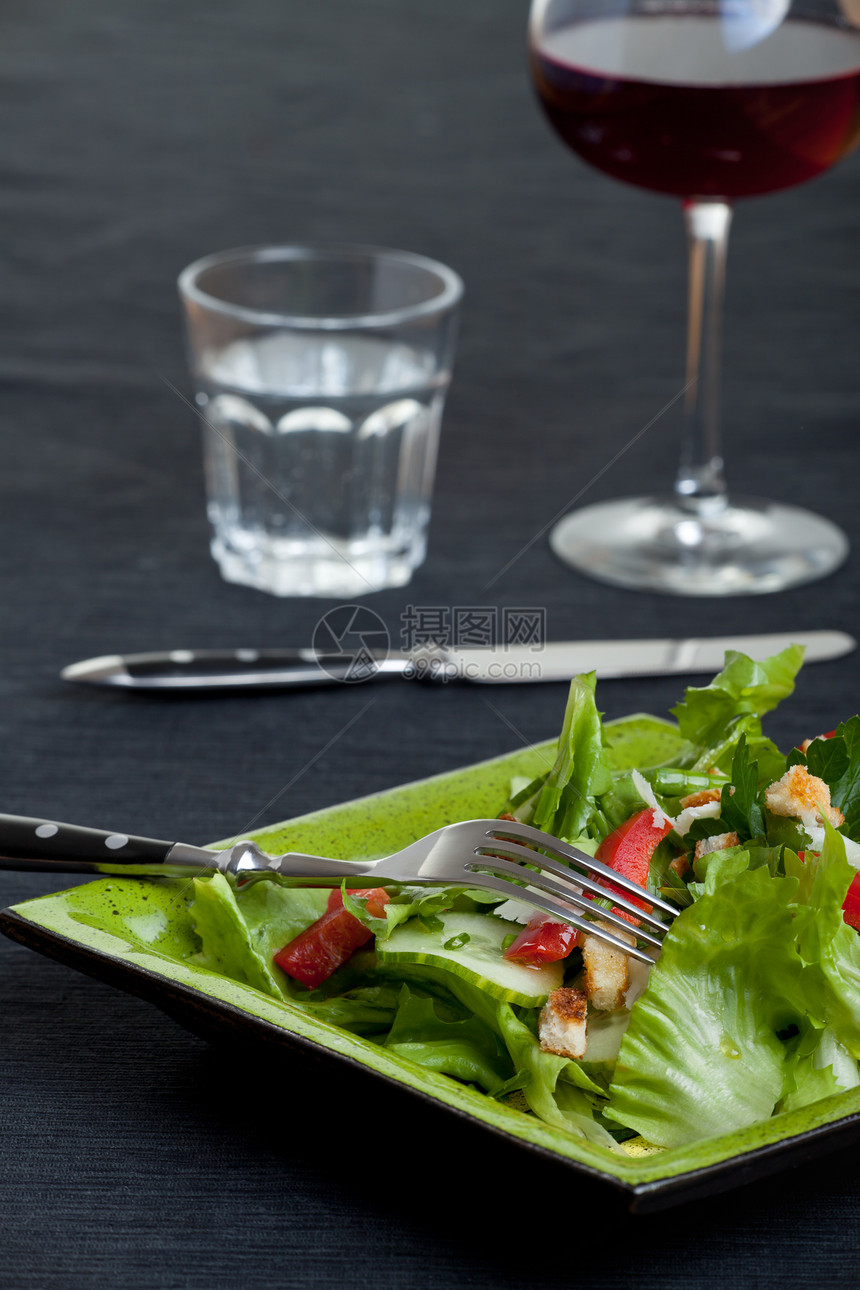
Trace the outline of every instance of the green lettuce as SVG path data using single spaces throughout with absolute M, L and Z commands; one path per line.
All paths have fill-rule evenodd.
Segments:
M 453 993 L 473 1015 L 483 1020 L 500 1038 L 508 1053 L 517 1077 L 517 1083 L 531 1111 L 546 1123 L 614 1150 L 618 1149 L 615 1139 L 596 1114 L 602 1102 L 603 1089 L 574 1061 L 542 1050 L 535 1031 L 512 1005 L 495 1000 L 477 987 L 449 973 L 440 973 Z
M 840 725 L 831 739 L 814 739 L 804 756 L 797 752 L 792 760 L 804 761 L 810 773 L 824 780 L 830 788 L 832 804 L 844 813 L 845 819 L 844 832 L 855 841 L 860 841 L 860 716 L 854 716 L 847 722 Z
M 450 886 L 435 887 L 402 886 L 391 892 L 383 917 L 374 916 L 366 909 L 366 899 L 348 890 L 344 879 L 341 890 L 345 908 L 363 923 L 379 941 L 387 940 L 399 924 L 418 916 L 429 930 L 438 930 L 442 926 L 437 914 L 451 909 L 472 910 L 479 906 L 500 904 L 503 897 L 491 892 Z
M 597 797 L 612 788 L 612 778 L 604 749 L 601 717 L 595 705 L 595 672 L 575 677 L 571 684 L 555 762 L 544 783 L 536 802 L 531 821 L 535 827 L 563 839 L 574 841 L 591 833 L 598 812 Z
M 294 988 L 289 979 L 272 961 L 273 955 L 324 913 L 328 895 L 326 890 L 282 887 L 264 880 L 237 890 L 222 873 L 194 880 L 194 898 L 190 911 L 203 946 L 196 960 L 203 966 L 280 998 L 290 998 Z
M 395 982 L 380 982 L 347 988 L 348 983 L 343 976 L 339 976 L 330 996 L 324 998 L 325 990 L 315 991 L 301 999 L 301 1009 L 316 1020 L 337 1026 L 358 1034 L 380 1039 L 390 1030 L 399 1006 L 399 984 Z
M 746 733 L 765 772 L 767 763 L 784 765 L 784 759 L 774 745 L 761 735 L 761 717 L 775 707 L 793 692 L 795 677 L 803 662 L 804 648 L 798 645 L 793 645 L 768 659 L 759 662 L 735 651 L 727 650 L 725 666 L 708 686 L 687 688 L 683 701 L 672 710 L 687 745 L 685 752 L 675 759 L 679 765 L 707 771 L 714 767 L 727 770 L 735 746 L 741 734 Z
M 821 856 L 813 854 L 800 824 L 767 811 L 763 791 L 792 762 L 803 762 L 830 786 L 832 801 L 846 816 L 844 832 L 860 841 L 860 717 L 842 724 L 834 736 L 784 757 L 762 733 L 761 718 L 792 692 L 803 651 L 794 646 L 761 663 L 729 651 L 724 668 L 709 686 L 690 688 L 674 711 L 678 728 L 652 718 L 630 718 L 626 745 L 620 723 L 613 741 L 596 708 L 594 674 L 573 679 L 554 765 L 546 776 L 511 788 L 518 816 L 593 853 L 601 838 L 643 805 L 631 765 L 645 775 L 668 814 L 676 813 L 679 796 L 721 783 L 720 817 L 697 820 L 684 840 L 688 850 L 698 838 L 734 830 L 741 844 L 700 858 L 687 882 L 671 866 L 678 838 L 661 843 L 652 862 L 651 882 L 683 908 L 671 927 L 646 989 L 634 1006 L 616 1060 L 585 1065 L 540 1049 L 537 1012 L 501 1002 L 441 967 L 396 968 L 380 965 L 372 944 L 359 951 L 318 990 L 306 990 L 274 965 L 273 955 L 323 913 L 329 892 L 261 882 L 236 887 L 220 874 L 196 880 L 192 915 L 201 944 L 198 963 L 302 1009 L 307 1015 L 364 1036 L 392 1052 L 502 1098 L 514 1092 L 543 1123 L 617 1151 L 617 1139 L 635 1132 L 657 1146 L 672 1147 L 742 1128 L 860 1084 L 860 936 L 842 920 L 842 904 L 855 872 L 846 858 L 843 838 L 827 824 Z M 344 905 L 383 942 L 401 922 L 417 917 L 432 929 L 444 909 L 480 910 L 500 897 L 470 889 L 403 887 L 393 892 L 383 919 L 368 915 L 364 898 L 344 892 Z M 654 754 L 640 742 L 649 721 L 655 724 Z
M 786 1044 L 785 1080 L 783 1095 L 778 1105 L 778 1111 L 794 1111 L 819 1100 L 857 1086 L 860 1082 L 860 1069 L 857 1062 L 839 1041 L 831 1029 L 820 1030 L 812 1025 L 808 1025 Z
M 610 1089 L 608 1117 L 632 1129 L 657 1146 L 676 1146 L 752 1124 L 770 1116 L 783 1090 L 783 1047 L 776 1031 L 794 1021 L 794 1012 L 787 1013 L 781 991 L 774 995 L 775 981 L 800 972 L 791 955 L 791 905 L 798 883 L 789 879 L 773 880 L 764 868 L 733 875 L 677 917 L 651 975 L 648 987 L 635 1006 L 622 1043 Z
M 699 899 L 675 919 L 646 990 L 633 1009 L 610 1087 L 607 1117 L 634 1130 L 657 1146 L 677 1146 L 751 1125 L 783 1110 L 855 1085 L 860 1047 L 860 941 L 842 919 L 841 906 L 854 871 L 846 860 L 843 840 L 830 827 L 821 857 L 808 856 L 805 864 L 787 852 L 784 875 L 765 865 L 750 867 L 750 853 L 739 847 L 711 854 L 698 867 Z M 839 1061 L 823 1066 L 823 1031 Z
M 829 824 L 825 823 L 825 841 L 820 855 L 808 852 L 803 863 L 790 852 L 786 852 L 786 870 L 797 877 L 800 904 L 796 912 L 796 935 L 799 953 L 807 969 L 805 979 L 808 987 L 805 1003 L 808 1014 L 831 1026 L 839 1040 L 856 1059 L 860 1059 L 860 936 L 842 918 L 842 907 L 848 887 L 856 875 L 856 871 L 846 858 L 844 840 Z
M 499 1096 L 518 1084 L 514 1076 L 514 1066 L 497 1033 L 481 1019 L 462 1008 L 456 1009 L 433 997 L 418 993 L 407 985 L 403 985 L 392 1025 L 384 1040 L 385 1047 L 427 1068 L 447 1074 L 462 1081 L 476 1084 L 492 1096 Z
M 195 959 L 200 965 L 255 988 L 275 998 L 300 1003 L 304 1011 L 321 1021 L 364 1035 L 384 1034 L 390 1028 L 399 1007 L 399 984 L 374 979 L 375 956 L 356 957 L 355 962 L 313 993 L 297 983 L 273 963 L 273 955 L 319 918 L 326 909 L 329 890 L 285 887 L 266 881 L 235 887 L 224 875 L 216 874 L 194 880 L 194 898 L 190 909 L 202 947 Z

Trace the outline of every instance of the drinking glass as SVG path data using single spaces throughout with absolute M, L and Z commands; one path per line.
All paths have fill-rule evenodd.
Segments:
M 687 595 L 721 595 L 771 592 L 820 578 L 843 562 L 849 546 L 843 533 L 829 521 L 797 507 L 727 494 L 720 440 L 719 410 L 721 320 L 727 240 L 735 199 L 769 193 L 812 179 L 834 165 L 857 141 L 860 124 L 860 33 L 850 19 L 852 0 L 781 0 L 532 0 L 529 24 L 530 66 L 542 106 L 558 134 L 580 157 L 615 178 L 681 199 L 690 253 L 685 424 L 680 465 L 671 496 L 617 500 L 584 507 L 566 516 L 552 529 L 550 544 L 561 560 L 598 579 L 615 584 Z
M 245 247 L 212 255 L 185 268 L 179 280 L 203 439 L 212 553 L 225 579 L 276 595 L 351 598 L 378 590 L 406 585 L 425 557 L 438 436 L 452 367 L 456 324 L 463 283 L 455 272 L 435 261 L 403 251 L 353 245 Z

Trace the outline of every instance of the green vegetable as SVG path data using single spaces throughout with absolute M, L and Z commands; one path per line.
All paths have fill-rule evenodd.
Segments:
M 441 931 L 441 923 L 437 916 L 439 912 L 453 908 L 472 913 L 477 906 L 498 904 L 502 898 L 490 892 L 456 887 L 422 887 L 404 886 L 393 891 L 385 909 L 385 918 L 379 918 L 369 914 L 363 900 L 350 894 L 344 881 L 341 888 L 345 908 L 373 932 L 379 944 L 385 942 L 402 923 L 416 917 L 421 920 L 425 930 Z
M 860 717 L 856 716 L 838 727 L 833 737 L 826 739 L 814 739 L 807 750 L 805 761 L 810 773 L 824 780 L 831 790 L 831 803 L 845 814 L 844 833 L 855 841 L 860 841 Z M 802 755 L 798 753 L 797 760 L 803 760 Z
M 489 914 L 447 913 L 440 915 L 442 930 L 435 933 L 426 931 L 417 919 L 399 928 L 384 942 L 377 946 L 378 960 L 384 965 L 427 965 L 443 969 L 452 976 L 463 978 L 493 998 L 530 1007 L 541 1007 L 551 991 L 563 983 L 563 966 L 559 962 L 537 968 L 506 960 L 502 956 L 502 943 L 509 934 L 518 930 L 516 924 Z M 468 941 L 457 947 L 450 943 L 468 936 Z
M 190 909 L 203 947 L 197 959 L 203 966 L 248 984 L 276 997 L 288 998 L 293 992 L 292 984 L 284 973 L 272 963 L 272 955 L 318 918 L 325 910 L 328 894 L 325 890 L 284 888 L 262 880 L 237 891 L 222 874 L 194 880 L 194 901 Z
M 577 1063 L 542 1050 L 532 1028 L 517 1014 L 511 1005 L 494 999 L 483 990 L 463 977 L 450 977 L 445 973 L 446 980 L 457 997 L 473 1015 L 485 1021 L 501 1038 L 517 1072 L 523 1094 L 531 1110 L 546 1123 L 567 1132 L 571 1131 L 615 1151 L 616 1145 L 612 1135 L 599 1118 L 599 1103 L 602 1090 Z
M 610 1092 L 608 1116 L 660 1146 L 677 1146 L 769 1118 L 782 1092 L 784 1049 L 776 1031 L 796 1021 L 797 1011 L 785 1009 L 782 992 L 783 977 L 796 977 L 791 931 L 791 903 L 797 884 L 788 878 L 773 880 L 764 868 L 728 877 L 676 918 L 644 995 L 639 999 L 621 1047 Z
M 844 843 L 830 827 L 822 857 L 787 857 L 786 876 L 773 875 L 767 867 L 749 868 L 749 853 L 738 847 L 709 856 L 701 895 L 672 925 L 646 991 L 634 1009 L 619 1054 L 606 1115 L 660 1146 L 676 1146 L 746 1126 L 769 1117 L 785 1094 L 789 1105 L 809 1094 L 811 1078 L 831 1092 L 854 1085 L 860 1048 L 860 947 L 856 933 L 842 921 L 841 906 L 854 871 L 845 859 Z M 807 1058 L 819 1053 L 810 1039 L 826 1028 L 853 1063 L 840 1061 L 841 1076 L 814 1076 Z M 790 1044 L 784 1036 L 804 1037 Z
M 397 1011 L 384 1042 L 385 1047 L 409 1058 L 425 1067 L 480 1086 L 493 1097 L 508 1091 L 516 1084 L 513 1063 L 495 1031 L 463 1008 L 457 1009 L 429 996 L 416 993 L 415 987 L 403 985 Z
M 596 704 L 594 674 L 574 678 L 551 771 L 513 784 L 507 809 L 593 854 L 610 830 L 643 809 L 641 775 L 667 814 L 678 815 L 678 798 L 719 785 L 719 815 L 697 819 L 683 839 L 672 833 L 653 854 L 648 882 L 680 907 L 645 989 L 631 1010 L 589 1015 L 587 1056 L 580 1062 L 540 1049 L 538 1013 L 551 990 L 576 979 L 581 957 L 535 967 L 505 961 L 503 953 L 522 927 L 492 912 L 500 897 L 462 887 L 394 889 L 381 919 L 368 914 L 364 899 L 343 890 L 344 904 L 376 937 L 314 992 L 297 985 L 272 963 L 273 954 L 323 914 L 328 892 L 287 888 L 265 882 L 234 888 L 222 875 L 196 880 L 193 911 L 202 965 L 279 998 L 324 1023 L 340 1026 L 424 1067 L 502 1098 L 515 1094 L 547 1125 L 617 1152 L 620 1138 L 638 1133 L 653 1145 L 671 1148 L 763 1121 L 860 1084 L 860 936 L 842 920 L 842 903 L 854 875 L 842 836 L 826 823 L 820 857 L 800 821 L 767 811 L 764 790 L 796 761 L 828 784 L 833 804 L 846 815 L 842 833 L 860 841 L 860 716 L 840 725 L 834 736 L 785 757 L 762 732 L 761 718 L 792 692 L 803 650 L 794 646 L 761 663 L 729 651 L 724 668 L 709 686 L 688 689 L 671 722 L 641 714 L 603 726 Z M 706 854 L 691 865 L 674 863 L 681 847 L 690 859 L 697 839 L 735 832 L 740 844 Z
M 711 768 L 728 769 L 734 747 L 741 734 L 761 744 L 761 753 L 769 752 L 771 763 L 784 765 L 784 760 L 772 744 L 761 736 L 761 717 L 793 692 L 795 677 L 803 662 L 803 646 L 789 646 L 779 654 L 759 663 L 734 651 L 727 651 L 725 667 L 707 687 L 687 688 L 683 701 L 672 710 L 687 745 L 684 754 L 675 759 L 676 764 L 707 773 Z
M 556 761 L 546 780 L 534 809 L 532 820 L 534 826 L 557 837 L 573 841 L 589 833 L 597 812 L 596 797 L 613 787 L 609 765 L 604 753 L 601 720 L 595 704 L 595 673 L 575 677 L 571 684 Z

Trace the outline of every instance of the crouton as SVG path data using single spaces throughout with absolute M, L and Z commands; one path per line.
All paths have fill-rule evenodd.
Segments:
M 844 816 L 839 810 L 831 805 L 830 789 L 822 779 L 811 775 L 802 764 L 791 766 L 783 776 L 766 790 L 765 801 L 769 810 L 776 815 L 796 818 L 806 826 L 821 825 L 826 818 L 835 828 L 844 823 Z
M 721 790 L 718 788 L 711 788 L 692 793 L 685 796 L 680 799 L 680 805 L 682 809 L 701 806 L 710 803 L 717 803 L 721 801 Z
M 688 855 L 685 853 L 681 853 L 672 860 L 669 865 L 669 870 L 673 872 L 683 880 L 691 873 L 691 867 Z
M 706 818 L 718 818 L 721 813 L 721 788 L 714 787 L 687 795 L 680 799 L 681 810 L 675 821 L 675 831 L 678 836 L 684 837 L 696 820 Z M 729 785 L 729 794 L 734 793 L 734 786 Z
M 569 1058 L 581 1058 L 585 1054 L 587 1042 L 587 997 L 583 990 L 570 987 L 563 987 L 552 991 L 539 1016 L 539 1037 L 541 1050 Z
M 629 983 L 628 956 L 593 936 L 587 935 L 583 938 L 582 951 L 584 970 L 583 985 L 587 998 L 595 1009 L 601 1011 L 612 1011 L 622 1006 Z M 613 928 L 607 928 L 615 935 L 633 941 L 629 937 Z
M 715 852 L 740 845 L 740 839 L 736 832 L 730 831 L 703 839 L 696 842 L 694 854 L 694 859 L 699 860 L 704 856 Z

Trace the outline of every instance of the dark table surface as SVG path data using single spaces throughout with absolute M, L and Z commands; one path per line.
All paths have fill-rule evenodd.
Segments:
M 455 377 L 446 413 L 429 556 L 410 588 L 367 599 L 396 636 L 408 606 L 541 606 L 552 638 L 682 635 L 827 626 L 857 631 L 857 476 L 860 163 L 855 158 L 810 186 L 742 206 L 734 225 L 727 300 L 725 438 L 731 484 L 830 514 L 854 543 L 844 569 L 821 583 L 765 598 L 696 601 L 610 589 L 569 572 L 549 553 L 544 526 L 678 390 L 683 380 L 685 267 L 681 219 L 674 203 L 609 181 L 568 156 L 540 118 L 524 70 L 525 3 L 449 0 L 219 0 L 175 6 L 163 0 L 7 0 L 0 15 L 0 211 L 0 386 L 2 403 L 0 675 L 4 810 L 203 842 L 487 757 L 558 732 L 565 687 L 337 687 L 327 691 L 155 702 L 64 686 L 59 668 L 89 655 L 170 647 L 304 644 L 330 602 L 277 599 L 222 583 L 208 552 L 197 423 L 169 385 L 188 391 L 174 277 L 191 258 L 232 245 L 286 240 L 353 240 L 406 247 L 444 260 L 463 275 L 466 293 Z M 147 1004 L 4 940 L 0 947 L 2 1109 L 0 1284 L 11 1288 L 296 1286 L 469 1287 L 855 1284 L 860 1185 L 853 1148 L 755 1184 L 654 1218 L 631 1218 L 568 1173 L 544 1169 L 424 1108 L 352 1100 L 343 1080 L 210 1047 Z M 857 658 L 809 669 L 767 729 L 783 744 L 831 726 L 857 708 Z M 679 426 L 673 409 L 588 490 L 589 500 L 660 488 L 674 474 Z M 599 704 L 609 716 L 670 707 L 683 679 L 603 682 Z M 44 875 L 2 873 L 3 906 L 56 888 Z M 356 1124 L 348 1151 L 334 1121 Z

